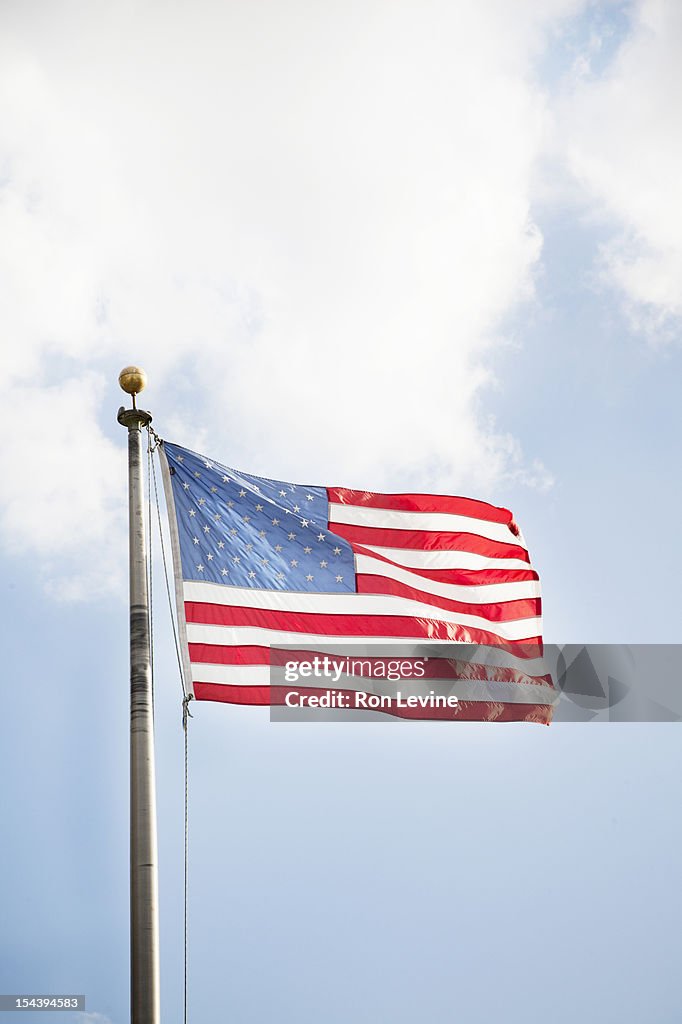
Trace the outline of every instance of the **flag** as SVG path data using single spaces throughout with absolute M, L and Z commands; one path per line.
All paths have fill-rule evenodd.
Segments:
M 531 566 L 524 539 L 508 510 L 468 498 L 426 494 L 388 494 L 291 483 L 250 475 L 165 441 L 160 446 L 173 549 L 178 617 L 188 688 L 196 699 L 258 705 L 282 702 L 281 687 L 272 688 L 272 664 L 282 664 L 281 648 L 341 654 L 352 645 L 373 646 L 378 656 L 370 671 L 377 679 L 377 662 L 387 662 L 382 649 L 405 644 L 428 658 L 428 669 L 416 692 L 423 693 L 427 682 L 449 680 L 458 696 L 458 707 L 446 711 L 421 704 L 402 710 L 387 708 L 406 717 L 456 717 L 462 720 L 524 720 L 549 722 L 555 695 L 550 678 L 541 672 L 541 604 L 538 575 Z M 342 689 L 359 689 L 351 670 L 344 672 Z M 473 660 L 460 645 L 489 653 Z

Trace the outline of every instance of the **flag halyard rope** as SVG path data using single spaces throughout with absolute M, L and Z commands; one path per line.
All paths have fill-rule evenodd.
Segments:
M 184 767 L 184 972 L 183 995 L 184 1000 L 183 1015 L 183 1023 L 187 1024 L 188 1014 L 188 889 L 189 841 L 189 796 L 188 773 L 188 718 L 193 717 L 189 709 L 189 703 L 192 698 L 192 694 L 186 694 L 183 700 Z
M 168 564 L 163 532 L 155 462 L 151 459 L 151 478 L 153 482 L 154 494 L 157 513 L 157 523 L 161 549 L 164 573 L 171 623 L 180 679 L 183 695 L 183 702 L 187 697 L 187 690 L 184 677 L 179 641 L 173 608 L 173 601 L 170 588 Z M 149 425 L 148 429 L 150 437 L 149 445 L 150 457 L 158 448 L 162 441 Z
M 184 742 L 184 858 L 183 903 L 184 912 L 183 925 L 184 965 L 183 986 L 183 1023 L 187 1024 L 188 1016 L 188 913 L 189 851 L 189 779 L 188 756 L 188 719 L 193 717 L 189 709 L 189 704 L 193 697 L 187 690 L 184 675 L 169 579 L 168 561 L 166 556 L 155 464 L 153 455 L 163 441 L 148 424 L 149 500 L 150 572 L 149 594 L 150 598 L 150 636 L 152 636 L 151 603 L 151 492 L 152 481 L 157 514 L 157 522 L 162 556 L 162 560 L 172 629 L 182 691 L 182 723 Z M 153 691 L 153 660 L 152 662 L 152 693 Z
M 154 660 L 153 583 L 153 558 L 152 525 L 151 476 L 152 459 L 151 438 L 148 438 L 147 455 L 147 497 L 148 519 L 147 529 L 148 543 L 147 574 L 148 600 L 148 620 L 150 644 L 150 663 L 152 706 L 152 717 L 155 713 L 155 683 Z

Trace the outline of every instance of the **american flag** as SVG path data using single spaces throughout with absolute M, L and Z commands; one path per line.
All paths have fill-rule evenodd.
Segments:
M 555 694 L 550 678 L 541 673 L 541 606 L 538 575 L 532 568 L 523 538 L 508 510 L 469 498 L 424 494 L 389 494 L 290 483 L 247 474 L 165 441 L 161 448 L 173 547 L 178 614 L 188 687 L 195 699 L 257 705 L 274 703 L 271 682 L 272 650 L 285 646 L 334 653 L 351 644 L 372 644 L 380 655 L 382 646 L 411 643 L 413 650 L 428 651 L 434 678 L 450 677 L 461 700 L 455 713 L 430 714 L 424 710 L 406 717 L 456 717 L 460 719 L 550 721 Z M 476 645 L 478 650 L 505 652 L 505 666 L 485 669 L 456 670 L 459 644 Z M 481 657 L 490 665 L 500 659 Z

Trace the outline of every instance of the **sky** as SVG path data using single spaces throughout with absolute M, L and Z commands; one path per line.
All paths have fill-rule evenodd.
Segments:
M 682 130 L 682 7 L 674 0 L 428 0 L 167 2 L 4 0 L 0 12 L 0 319 L 2 323 L 0 548 L 4 621 L 3 808 L 0 992 L 85 992 L 87 1011 L 63 1019 L 118 1024 L 128 1020 L 128 677 L 126 436 L 117 422 L 119 369 L 139 363 L 150 377 L 144 401 L 161 436 L 250 473 L 323 485 L 468 494 L 513 509 L 542 579 L 546 639 L 556 643 L 679 643 L 679 383 L 682 364 Z M 371 723 L 273 724 L 266 710 L 202 704 L 190 724 L 190 1020 L 366 1022 L 673 1022 L 682 1010 L 675 968 L 680 956 L 682 827 L 675 809 L 682 760 L 677 724 L 513 726 Z M 156 720 L 163 1020 L 182 1021 L 183 770 L 180 691 L 158 544 L 154 548 Z

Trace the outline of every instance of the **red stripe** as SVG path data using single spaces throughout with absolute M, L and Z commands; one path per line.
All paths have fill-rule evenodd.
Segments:
M 425 639 L 484 644 L 510 650 L 515 653 L 519 644 L 528 645 L 539 641 L 539 637 L 530 637 L 517 641 L 504 641 L 494 633 L 485 630 L 423 617 L 378 615 L 360 615 L 311 613 L 218 605 L 205 602 L 185 602 L 186 622 L 226 626 L 240 626 L 333 636 L 386 636 L 413 639 Z
M 536 617 L 541 614 L 541 598 L 519 599 L 488 604 L 474 604 L 450 599 L 422 591 L 390 578 L 373 575 L 358 574 L 356 578 L 357 582 L 357 592 L 365 594 L 388 594 L 410 599 L 445 610 L 480 616 L 492 622 L 514 621 L 522 619 Z
M 536 581 L 540 580 L 538 574 L 534 569 L 516 569 L 494 568 L 477 570 L 461 569 L 431 569 L 408 567 L 365 546 L 358 544 L 350 544 L 354 553 L 363 555 L 394 566 L 415 575 L 437 582 L 466 586 L 475 586 L 502 583 Z
M 469 533 L 386 529 L 329 522 L 329 530 L 345 539 L 353 545 L 370 545 L 384 547 L 413 549 L 427 551 L 458 550 L 470 552 L 491 558 L 513 558 L 529 562 L 528 553 L 523 547 L 492 540 Z
M 491 721 L 500 722 L 525 721 L 543 724 L 551 723 L 552 705 L 488 702 L 461 701 L 456 708 L 382 708 L 377 710 L 395 717 L 424 720 L 472 721 Z M 250 687 L 194 682 L 195 699 L 237 704 L 265 706 L 284 703 L 284 693 L 290 692 L 290 688 L 264 686 Z M 328 692 L 298 687 L 297 692 L 305 694 Z M 353 691 L 336 690 L 352 698 Z
M 225 684 L 208 683 L 195 681 L 193 687 L 195 699 L 246 705 L 268 706 L 271 702 L 271 689 L 269 685 L 259 686 L 241 686 Z
M 271 659 L 269 646 L 246 646 L 188 643 L 190 663 L 248 665 L 269 665 Z
M 422 494 L 386 494 L 333 487 L 328 489 L 329 502 L 353 506 L 368 507 L 396 511 L 412 511 L 430 513 L 443 513 L 459 515 L 509 525 L 513 520 L 512 514 L 508 509 L 492 505 L 478 500 L 455 496 Z
M 486 665 L 484 661 L 472 662 L 434 655 L 421 657 L 402 655 L 375 657 L 348 655 L 341 651 L 330 655 L 320 651 L 283 649 L 275 647 L 240 647 L 228 645 L 204 644 L 189 644 L 190 660 L 194 664 L 219 664 L 273 666 L 280 667 L 291 662 L 310 662 L 316 657 L 321 659 L 326 656 L 337 661 L 349 658 L 358 665 L 370 666 L 369 672 L 363 670 L 360 674 L 367 678 L 387 679 L 385 669 L 389 663 L 419 662 L 425 665 L 423 681 L 444 679 L 505 682 L 521 684 L 545 685 L 555 689 L 550 675 L 533 676 L 516 669 L 504 666 Z M 537 647 L 533 653 L 537 657 Z

